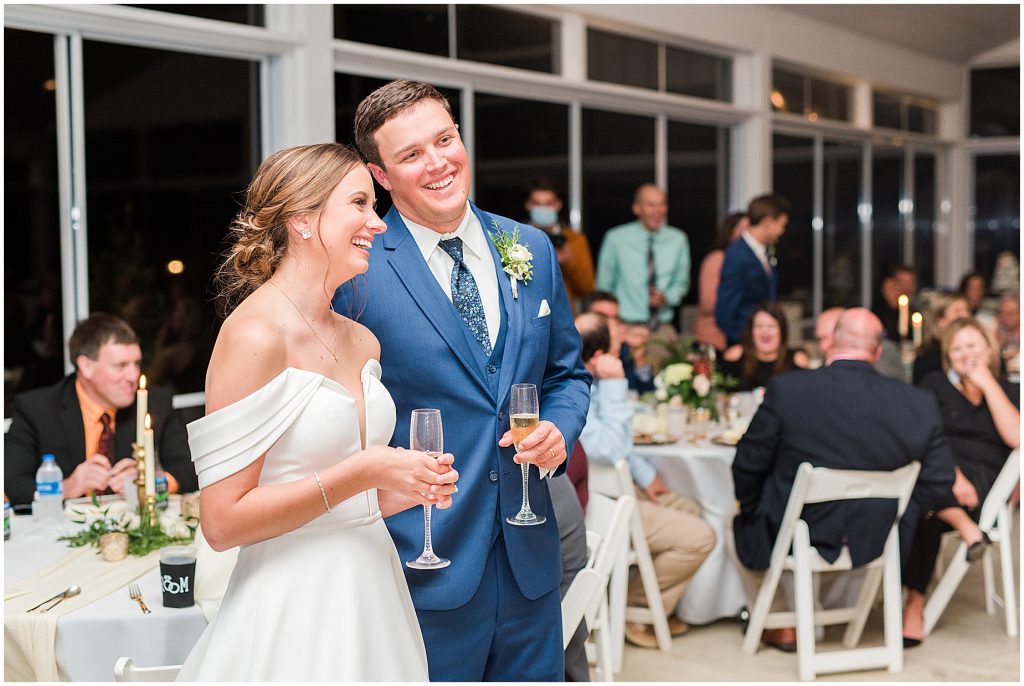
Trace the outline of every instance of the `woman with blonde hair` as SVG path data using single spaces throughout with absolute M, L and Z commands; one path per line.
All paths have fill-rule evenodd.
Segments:
M 951 528 L 957 531 L 967 546 L 967 559 L 973 561 L 983 556 L 989 542 L 987 534 L 979 529 L 977 522 L 981 506 L 1011 451 L 1020 446 L 1019 386 L 999 381 L 999 354 L 990 333 L 975 318 L 963 317 L 955 320 L 946 327 L 942 337 L 942 371 L 934 371 L 923 379 L 921 386 L 935 394 L 954 460 L 955 480 L 946 502 L 934 510 L 934 516 L 926 516 L 918 525 L 903 576 L 908 592 L 904 613 L 904 643 L 907 648 L 917 645 L 923 637 L 924 595 L 934 570 L 943 532 Z
M 339 285 L 367 271 L 370 245 L 386 227 L 374 211 L 374 190 L 369 173 L 354 150 L 341 144 L 319 144 L 281 150 L 261 163 L 233 226 L 234 244 L 218 275 L 229 303 L 238 303 L 221 327 L 206 377 L 206 416 L 188 425 L 190 445 L 201 488 L 201 529 L 214 550 L 240 549 L 220 610 L 185 662 L 178 680 L 227 681 L 426 681 L 428 672 L 421 635 L 402 567 L 381 517 L 420 503 L 449 507 L 457 476 L 448 453 L 437 459 L 419 451 L 388 448 L 396 421 L 394 402 L 380 381 L 379 344 L 370 330 L 331 309 L 331 296 Z

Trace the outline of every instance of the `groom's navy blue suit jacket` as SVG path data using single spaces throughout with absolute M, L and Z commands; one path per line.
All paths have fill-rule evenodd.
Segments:
M 433 511 L 433 548 L 438 555 L 450 558 L 453 564 L 443 570 L 405 570 L 417 610 L 449 610 L 465 605 L 477 591 L 491 546 L 501 532 L 517 585 L 525 597 L 535 599 L 558 587 L 561 575 L 558 531 L 546 484 L 538 481 L 536 468 L 530 470 L 529 494 L 532 510 L 547 517 L 547 523 L 531 527 L 510 526 L 504 520 L 520 509 L 522 489 L 521 467 L 513 462 L 514 449 L 498 447 L 498 440 L 509 428 L 509 394 L 513 383 L 534 383 L 538 387 L 541 420 L 551 421 L 563 434 L 570 454 L 586 420 L 591 380 L 580 359 L 581 346 L 555 254 L 548 236 L 533 227 L 520 226 L 520 241 L 533 253 L 533 279 L 518 286 L 518 299 L 514 299 L 496 249 L 488 239 L 499 282 L 504 346 L 489 360 L 430 271 L 412 235 L 394 207 L 384 218 L 389 229 L 372 244 L 368 274 L 344 285 L 335 296 L 335 310 L 352 315 L 369 328 L 380 341 L 383 381 L 395 400 L 398 420 L 391 445 L 408 447 L 410 411 L 416 408 L 440 408 L 442 416 L 445 452 L 453 453 L 460 478 L 451 509 Z M 415 558 L 423 548 L 423 516 L 416 506 L 386 519 L 402 561 Z M 516 222 L 484 212 L 470 204 L 486 234 L 495 221 L 510 234 Z M 542 304 L 546 299 L 550 314 L 541 317 Z
M 715 310 L 715 319 L 717 324 L 725 333 L 729 345 L 741 342 L 743 331 L 754 309 L 763 302 L 776 300 L 777 270 L 773 266 L 770 276 L 765 270 L 760 260 L 742 237 L 733 241 L 726 251 L 721 271 Z

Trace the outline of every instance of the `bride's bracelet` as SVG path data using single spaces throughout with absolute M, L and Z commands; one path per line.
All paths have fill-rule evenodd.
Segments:
M 320 490 L 322 496 L 326 511 L 328 512 L 330 511 L 330 507 L 326 493 L 321 480 L 317 472 L 313 472 L 313 475 Z

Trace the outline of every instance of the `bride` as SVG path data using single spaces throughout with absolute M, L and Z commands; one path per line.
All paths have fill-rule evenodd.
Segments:
M 425 650 L 402 568 L 382 517 L 419 503 L 449 508 L 458 476 L 449 453 L 436 460 L 424 453 L 387 447 L 396 424 L 394 401 L 380 382 L 379 343 L 367 328 L 330 310 L 330 298 L 339 285 L 368 269 L 368 247 L 385 226 L 375 212 L 371 176 L 353 149 L 338 143 L 282 149 L 262 163 L 248 189 L 246 203 L 232 225 L 235 243 L 219 274 L 228 300 L 240 303 L 223 324 L 211 358 L 206 383 L 207 415 L 189 426 L 190 445 L 201 488 L 201 527 L 208 544 L 218 551 L 241 546 L 218 616 L 203 634 L 182 668 L 178 680 L 227 681 L 276 680 L 427 681 Z

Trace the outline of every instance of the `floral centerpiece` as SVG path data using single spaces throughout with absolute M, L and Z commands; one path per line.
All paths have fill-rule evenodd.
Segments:
M 70 547 L 92 546 L 100 547 L 100 537 L 110 533 L 125 533 L 128 537 L 128 555 L 143 556 L 164 546 L 185 544 L 193 541 L 198 523 L 194 518 L 184 518 L 177 514 L 166 511 L 160 514 L 156 526 L 151 526 L 137 513 L 130 510 L 124 501 L 115 501 L 103 508 L 94 494 L 91 504 L 67 507 L 67 513 L 73 522 L 86 525 L 84 529 L 72 535 L 62 536 L 57 540 L 66 541 Z
M 654 379 L 655 390 L 654 399 L 660 402 L 667 402 L 671 405 L 700 409 L 707 409 L 713 419 L 718 420 L 717 396 L 735 386 L 737 381 L 731 377 L 720 373 L 715 368 L 715 353 L 713 348 L 707 347 L 696 348 L 691 337 L 685 337 L 675 344 L 662 343 L 668 353 Z

